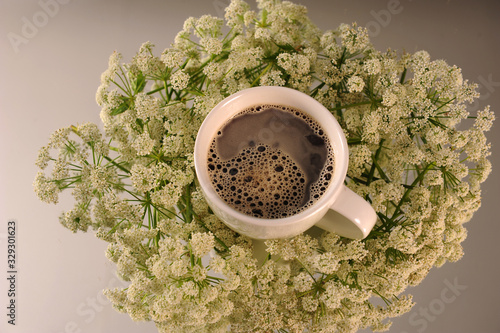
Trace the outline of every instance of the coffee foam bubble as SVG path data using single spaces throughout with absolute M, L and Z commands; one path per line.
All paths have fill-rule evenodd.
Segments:
M 213 188 L 228 205 L 245 214 L 261 218 L 274 219 L 295 215 L 309 207 L 319 199 L 329 185 L 333 170 L 333 155 L 330 143 L 317 122 L 303 112 L 285 107 L 264 105 L 245 110 L 239 114 L 258 113 L 269 109 L 283 119 L 285 127 L 275 123 L 280 132 L 269 140 L 249 136 L 235 123 L 233 129 L 241 142 L 236 142 L 238 148 L 236 154 L 234 149 L 229 152 L 221 153 L 222 149 L 218 140 L 226 130 L 224 125 L 211 143 L 207 164 Z M 324 145 L 326 155 L 319 152 Z M 241 124 L 248 123 L 249 119 L 244 119 Z M 286 117 L 293 115 L 293 122 Z M 228 141 L 236 141 L 233 137 Z M 288 115 L 279 113 L 285 111 Z M 226 125 L 230 126 L 231 121 Z

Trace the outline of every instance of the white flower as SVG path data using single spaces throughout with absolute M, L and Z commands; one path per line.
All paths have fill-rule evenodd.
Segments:
M 425 70 L 426 67 L 430 61 L 430 56 L 428 52 L 423 50 L 414 53 L 411 58 L 411 62 L 412 66 L 415 71 L 421 71 Z
M 349 91 L 349 92 L 353 93 L 355 92 L 359 92 L 363 91 L 365 84 L 362 78 L 358 76 L 351 76 L 347 81 L 347 87 Z
M 457 194 L 459 197 L 463 197 L 469 194 L 470 187 L 468 182 L 460 182 L 456 187 L 455 189 Z
M 39 199 L 45 202 L 50 203 L 58 203 L 58 195 L 60 191 L 55 182 L 45 176 L 44 172 L 38 172 L 33 183 L 34 189 Z
M 263 50 L 259 47 L 253 47 L 255 48 L 250 48 L 243 50 L 240 52 L 234 52 L 230 53 L 229 57 L 229 61 L 235 71 L 239 71 L 247 68 L 251 68 L 257 66 L 263 55 Z
M 467 134 L 462 131 L 455 130 L 451 133 L 450 140 L 452 145 L 458 148 L 460 148 L 464 147 L 467 142 L 468 139 Z
M 308 73 L 310 69 L 310 63 L 308 58 L 304 55 L 296 53 L 294 54 L 285 53 L 281 53 L 277 58 L 277 64 L 288 72 L 291 76 L 296 77 L 304 75 Z
M 304 292 L 309 290 L 312 289 L 314 281 L 312 277 L 307 273 L 306 272 L 302 272 L 293 278 L 293 288 L 299 292 Z
M 134 57 L 132 62 L 132 66 L 136 66 L 143 73 L 149 75 L 156 75 L 162 72 L 164 68 L 164 63 L 157 57 L 153 55 L 152 50 L 155 45 L 148 41 L 142 44 L 138 52 Z
M 135 96 L 135 108 L 138 118 L 143 120 L 156 119 L 160 119 L 162 117 L 160 108 L 161 104 L 160 100 L 152 96 L 147 95 L 144 91 L 140 93 Z
M 430 198 L 431 193 L 428 189 L 422 186 L 419 186 L 412 189 L 409 196 L 409 201 L 403 205 L 405 211 L 407 216 L 412 220 L 421 220 L 427 218 L 431 214 L 432 210 L 432 204 Z
M 134 164 L 130 171 L 131 175 L 130 179 L 131 179 L 133 185 L 137 191 L 141 192 L 145 192 L 149 191 L 156 186 L 155 181 L 155 174 L 151 169 L 139 164 Z
M 127 248 L 121 255 L 117 262 L 117 270 L 121 277 L 126 280 L 129 280 L 131 276 L 135 273 L 136 264 L 136 260 L 133 255 L 132 256 L 130 252 Z
M 383 117 L 380 112 L 374 111 L 375 112 L 366 113 L 362 119 L 363 123 L 363 127 L 362 140 L 368 143 L 378 144 L 380 140 L 380 128 L 383 121 Z
M 348 173 L 350 177 L 359 177 L 365 169 L 365 164 L 371 160 L 372 154 L 370 149 L 365 145 L 357 145 L 349 149 L 349 166 Z
M 280 71 L 276 70 L 271 70 L 263 75 L 261 78 L 261 85 L 266 86 L 281 86 L 285 85 L 285 80 L 281 77 L 282 73 Z
M 116 73 L 118 72 L 122 55 L 115 51 L 109 56 L 108 68 L 101 76 L 101 84 L 105 85 L 105 86 L 109 85 L 109 82 L 114 79 Z
M 211 260 L 210 263 L 210 268 L 215 272 L 222 272 L 226 265 L 226 261 L 222 258 L 218 256 L 217 257 Z
M 139 156 L 143 156 L 147 155 L 151 153 L 155 145 L 155 141 L 150 137 L 149 133 L 145 131 L 143 133 L 136 137 L 132 145 L 132 146 L 136 151 Z
M 330 252 L 326 252 L 314 257 L 313 261 L 316 271 L 317 269 L 320 273 L 327 274 L 333 274 L 337 271 L 339 261 L 335 253 Z
M 366 28 L 360 27 L 354 24 L 350 26 L 346 24 L 341 24 L 339 28 L 342 40 L 342 44 L 346 46 L 347 50 L 351 53 L 354 53 L 362 51 L 369 46 L 369 42 L 368 31 Z
M 223 20 L 217 17 L 209 15 L 202 15 L 196 22 L 196 29 L 194 30 L 196 35 L 201 38 L 208 36 L 216 37 L 220 34 L 220 30 L 223 24 Z
M 231 50 L 234 51 L 239 51 L 241 52 L 253 46 L 252 40 L 242 35 L 237 35 L 232 41 L 231 46 Z
M 271 32 L 269 29 L 261 27 L 258 27 L 255 31 L 255 38 L 258 39 L 265 41 L 271 40 L 272 39 Z
M 490 161 L 485 158 L 481 158 L 477 163 L 476 167 L 474 171 L 473 176 L 477 177 L 479 183 L 481 183 L 485 181 L 491 172 L 492 170 L 492 165 Z
M 212 250 L 215 244 L 214 237 L 212 233 L 194 233 L 191 238 L 190 242 L 192 251 L 194 256 L 200 258 L 207 254 Z
M 381 69 L 381 64 L 379 60 L 380 59 L 369 59 L 363 64 L 363 68 L 365 72 L 369 75 L 375 75 L 380 73 Z
M 188 74 L 181 70 L 179 70 L 173 74 L 172 75 L 170 79 L 171 82 L 174 89 L 181 90 L 186 88 L 188 84 L 190 78 L 189 74 Z
M 161 60 L 165 63 L 167 67 L 172 68 L 176 68 L 180 66 L 183 63 L 186 56 L 183 52 L 178 50 L 172 49 L 167 49 L 162 53 L 161 58 Z
M 241 278 L 237 275 L 234 273 L 229 273 L 227 274 L 226 275 L 226 279 L 221 285 L 222 288 L 227 291 L 231 291 L 236 289 L 240 286 L 241 282 Z
M 493 112 L 491 111 L 489 106 L 484 109 L 485 110 L 478 111 L 477 116 L 475 120 L 474 127 L 482 131 L 488 131 L 491 129 L 494 119 L 495 121 L 495 116 Z
M 169 183 L 156 190 L 151 194 L 151 198 L 154 203 L 170 209 L 176 205 L 180 198 L 182 194 L 182 187 L 178 186 L 173 183 Z
M 59 129 L 52 133 L 51 138 L 50 136 L 48 147 L 55 148 L 59 148 L 63 147 L 67 142 L 70 131 L 71 131 L 69 127 L 65 127 L 67 128 L 63 128 Z
M 388 107 L 392 106 L 398 101 L 398 97 L 397 96 L 394 92 L 390 90 L 386 90 L 383 94 L 383 98 L 382 103 L 383 105 Z
M 44 146 L 39 150 L 37 159 L 35 163 L 39 168 L 43 170 L 44 169 L 46 168 L 48 164 L 51 159 L 50 152 L 50 147 L 46 146 Z
M 421 229 L 419 229 L 420 224 L 416 226 L 408 227 L 396 226 L 391 232 L 389 236 L 388 242 L 388 246 L 405 253 L 415 253 L 420 247 L 415 243 L 415 239 L 420 235 Z
M 222 42 L 219 39 L 211 37 L 205 37 L 200 40 L 200 43 L 208 54 L 218 55 L 218 54 L 222 52 L 223 46 Z
M 90 168 L 90 179 L 92 187 L 95 191 L 103 192 L 109 187 L 113 177 L 113 173 L 114 169 L 108 168 L 101 165 L 98 165 Z
M 93 224 L 89 214 L 87 210 L 84 209 L 82 205 L 76 204 L 74 208 L 62 214 L 59 219 L 60 223 L 73 232 L 77 232 L 79 230 L 86 232 L 89 226 Z
M 171 274 L 175 277 L 179 277 L 183 276 L 188 273 L 188 268 L 187 261 L 183 259 L 180 259 L 173 261 L 169 267 L 169 270 Z M 161 268 L 164 269 L 164 268 L 165 267 Z
M 181 31 L 189 32 L 195 27 L 197 19 L 194 17 L 188 17 L 184 22 L 183 26 L 183 30 Z
M 325 292 L 321 295 L 320 300 L 324 303 L 327 308 L 332 309 L 336 309 L 341 306 L 341 302 L 348 294 L 348 287 L 344 286 L 339 283 L 332 282 L 328 282 L 325 288 Z
M 303 297 L 302 298 L 302 306 L 304 310 L 308 312 L 312 312 L 316 311 L 317 307 L 319 306 L 319 302 L 317 298 L 315 298 L 311 295 L 307 295 Z
M 174 239 L 170 237 L 167 237 L 159 241 L 159 253 L 161 257 L 171 260 L 176 260 L 180 258 L 181 256 L 185 251 L 185 247 L 179 239 Z
M 203 267 L 199 265 L 195 265 L 192 269 L 192 272 L 193 278 L 196 282 L 200 282 L 206 279 L 207 275 L 207 270 Z
M 442 185 L 444 181 L 442 172 L 439 170 L 429 170 L 426 174 L 424 179 L 425 183 L 429 186 L 437 186 Z
M 245 2 L 241 0 L 232 0 L 229 5 L 225 9 L 225 14 L 226 24 L 229 26 L 235 26 L 242 23 L 242 19 L 245 13 L 250 10 L 250 6 Z
M 221 78 L 224 74 L 224 67 L 219 63 L 213 62 L 208 64 L 208 65 L 204 67 L 203 72 L 209 79 L 215 81 Z
M 470 160 L 477 161 L 481 159 L 490 155 L 491 154 L 490 149 L 491 144 L 487 142 L 486 136 L 481 130 L 475 129 L 470 129 L 466 131 L 466 133 L 468 138 L 468 142 L 465 146 L 465 150 L 468 155 Z
M 75 131 L 80 138 L 86 143 L 91 143 L 93 150 L 98 154 L 106 155 L 108 153 L 109 147 L 103 140 L 103 137 L 99 129 L 96 124 L 90 123 L 83 123 L 85 124 L 78 125 L 75 129 Z

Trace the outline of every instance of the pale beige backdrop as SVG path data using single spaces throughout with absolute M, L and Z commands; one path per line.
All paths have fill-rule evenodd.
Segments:
M 187 17 L 206 14 L 221 15 L 229 0 L 138 1 L 100 0 L 0 0 L 0 332 L 45 333 L 84 332 L 156 332 L 152 323 L 134 323 L 125 315 L 115 312 L 99 291 L 110 286 L 120 286 L 120 282 L 114 275 L 114 268 L 104 257 L 105 244 L 90 234 L 73 234 L 59 225 L 58 218 L 61 210 L 71 207 L 71 200 L 64 199 L 59 207 L 38 202 L 32 190 L 32 183 L 36 170 L 34 163 L 38 148 L 46 143 L 51 132 L 60 127 L 89 121 L 100 123 L 99 110 L 94 99 L 101 72 L 107 68 L 108 56 L 115 50 L 122 52 L 127 62 L 142 43 L 149 40 L 156 44 L 158 53 L 169 45 Z M 462 68 L 464 77 L 479 84 L 483 96 L 474 109 L 490 103 L 495 111 L 500 110 L 500 1 L 416 0 L 299 1 L 309 8 L 310 17 L 323 29 L 334 29 L 341 23 L 356 22 L 369 28 L 374 43 L 378 49 L 390 48 L 412 52 L 423 49 L 429 51 L 433 59 L 443 59 Z M 420 286 L 410 289 L 417 303 L 412 312 L 396 319 L 390 332 L 399 333 L 489 333 L 500 332 L 499 239 L 500 124 L 496 123 L 488 137 L 493 145 L 493 172 L 484 187 L 483 206 L 468 225 L 469 235 L 464 243 L 465 255 L 461 261 L 433 270 Z M 18 221 L 18 293 L 16 326 L 7 325 L 6 236 L 8 218 Z

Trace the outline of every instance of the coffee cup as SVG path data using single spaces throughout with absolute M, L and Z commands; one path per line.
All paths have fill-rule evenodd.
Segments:
M 272 239 L 293 237 L 315 226 L 351 239 L 363 239 L 369 234 L 377 219 L 376 213 L 368 202 L 344 185 L 348 164 L 348 145 L 342 129 L 330 111 L 312 97 L 293 89 L 282 87 L 267 86 L 244 89 L 228 97 L 215 106 L 205 118 L 197 135 L 194 151 L 194 161 L 198 183 L 212 211 L 232 230 L 254 239 Z

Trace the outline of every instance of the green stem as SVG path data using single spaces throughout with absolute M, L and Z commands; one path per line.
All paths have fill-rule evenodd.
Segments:
M 335 107 L 330 109 L 330 111 L 335 111 L 339 110 L 346 109 L 359 106 L 372 104 L 373 102 L 370 100 L 366 101 L 360 102 L 359 103 L 355 103 L 347 105 L 343 105 Z
M 431 163 L 426 166 L 422 172 L 420 172 L 413 182 L 406 190 L 399 202 L 392 216 L 389 220 L 389 228 L 385 228 L 388 232 L 392 228 L 396 218 L 400 217 L 400 213 L 402 212 L 401 207 L 403 204 L 407 199 L 412 189 L 416 187 L 423 179 L 424 175 L 432 168 L 435 167 L 435 163 Z
M 256 86 L 261 77 L 271 69 L 273 65 L 273 63 L 269 63 L 266 67 L 255 79 L 252 83 L 251 85 L 252 87 Z
M 385 140 L 386 139 L 381 139 L 379 144 L 379 148 L 377 150 L 375 154 L 372 158 L 373 163 L 372 164 L 369 174 L 367 178 L 367 186 L 368 184 L 369 186 L 373 179 L 375 171 L 377 168 L 376 161 L 380 159 L 379 158 L 381 151 L 383 147 L 383 143 Z
M 405 67 L 401 75 L 400 82 L 402 85 L 405 81 L 405 79 L 407 72 L 407 68 Z

